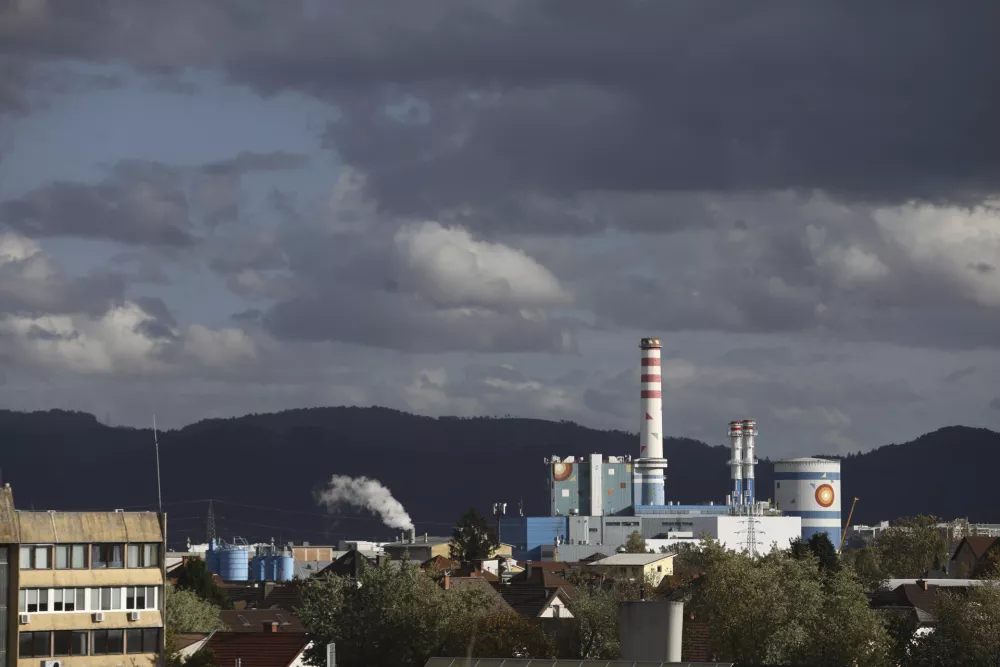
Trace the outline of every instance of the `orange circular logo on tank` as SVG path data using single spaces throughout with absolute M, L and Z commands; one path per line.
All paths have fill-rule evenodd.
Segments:
M 815 495 L 816 502 L 821 506 L 825 508 L 829 507 L 833 504 L 835 497 L 833 487 L 829 484 L 822 484 L 816 488 Z
M 572 473 L 573 465 L 570 463 L 555 463 L 553 466 L 553 477 L 555 481 L 563 481 L 569 478 Z

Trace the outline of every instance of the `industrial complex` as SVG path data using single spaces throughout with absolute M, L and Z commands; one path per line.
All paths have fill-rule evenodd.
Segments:
M 552 457 L 545 460 L 550 488 L 550 516 L 500 518 L 500 541 L 513 545 L 513 556 L 519 560 L 578 561 L 619 551 L 634 532 L 641 533 L 649 549 L 658 550 L 710 536 L 732 549 L 765 552 L 773 546 L 785 549 L 796 536 L 808 539 L 818 532 L 826 532 L 835 545 L 840 543 L 840 463 L 835 460 L 804 458 L 776 462 L 774 504 L 756 499 L 755 474 L 758 429 L 754 419 L 729 421 L 731 493 L 722 502 L 692 505 L 669 501 L 663 443 L 661 343 L 659 338 L 642 338 L 640 344 L 639 456 L 603 456 L 597 452 L 584 456 Z

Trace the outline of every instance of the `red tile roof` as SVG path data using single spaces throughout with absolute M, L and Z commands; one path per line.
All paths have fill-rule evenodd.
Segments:
M 216 632 L 205 646 L 214 653 L 217 665 L 234 665 L 238 658 L 242 667 L 288 667 L 296 660 L 309 643 L 306 633 L 257 633 L 235 632 Z

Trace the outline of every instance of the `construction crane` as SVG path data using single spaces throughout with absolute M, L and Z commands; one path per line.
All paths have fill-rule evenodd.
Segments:
M 841 553 L 846 539 L 847 534 L 853 514 L 856 504 L 860 498 L 854 497 L 851 509 L 846 523 L 843 532 L 841 542 L 838 549 L 838 553 Z

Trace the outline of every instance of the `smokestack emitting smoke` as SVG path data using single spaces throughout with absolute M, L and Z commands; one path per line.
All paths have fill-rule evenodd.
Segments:
M 389 490 L 380 481 L 364 477 L 354 478 L 342 475 L 334 475 L 326 488 L 317 494 L 318 502 L 332 509 L 337 506 L 345 504 L 369 510 L 378 515 L 386 526 L 409 531 L 414 529 L 413 522 L 400 502 L 394 498 Z

